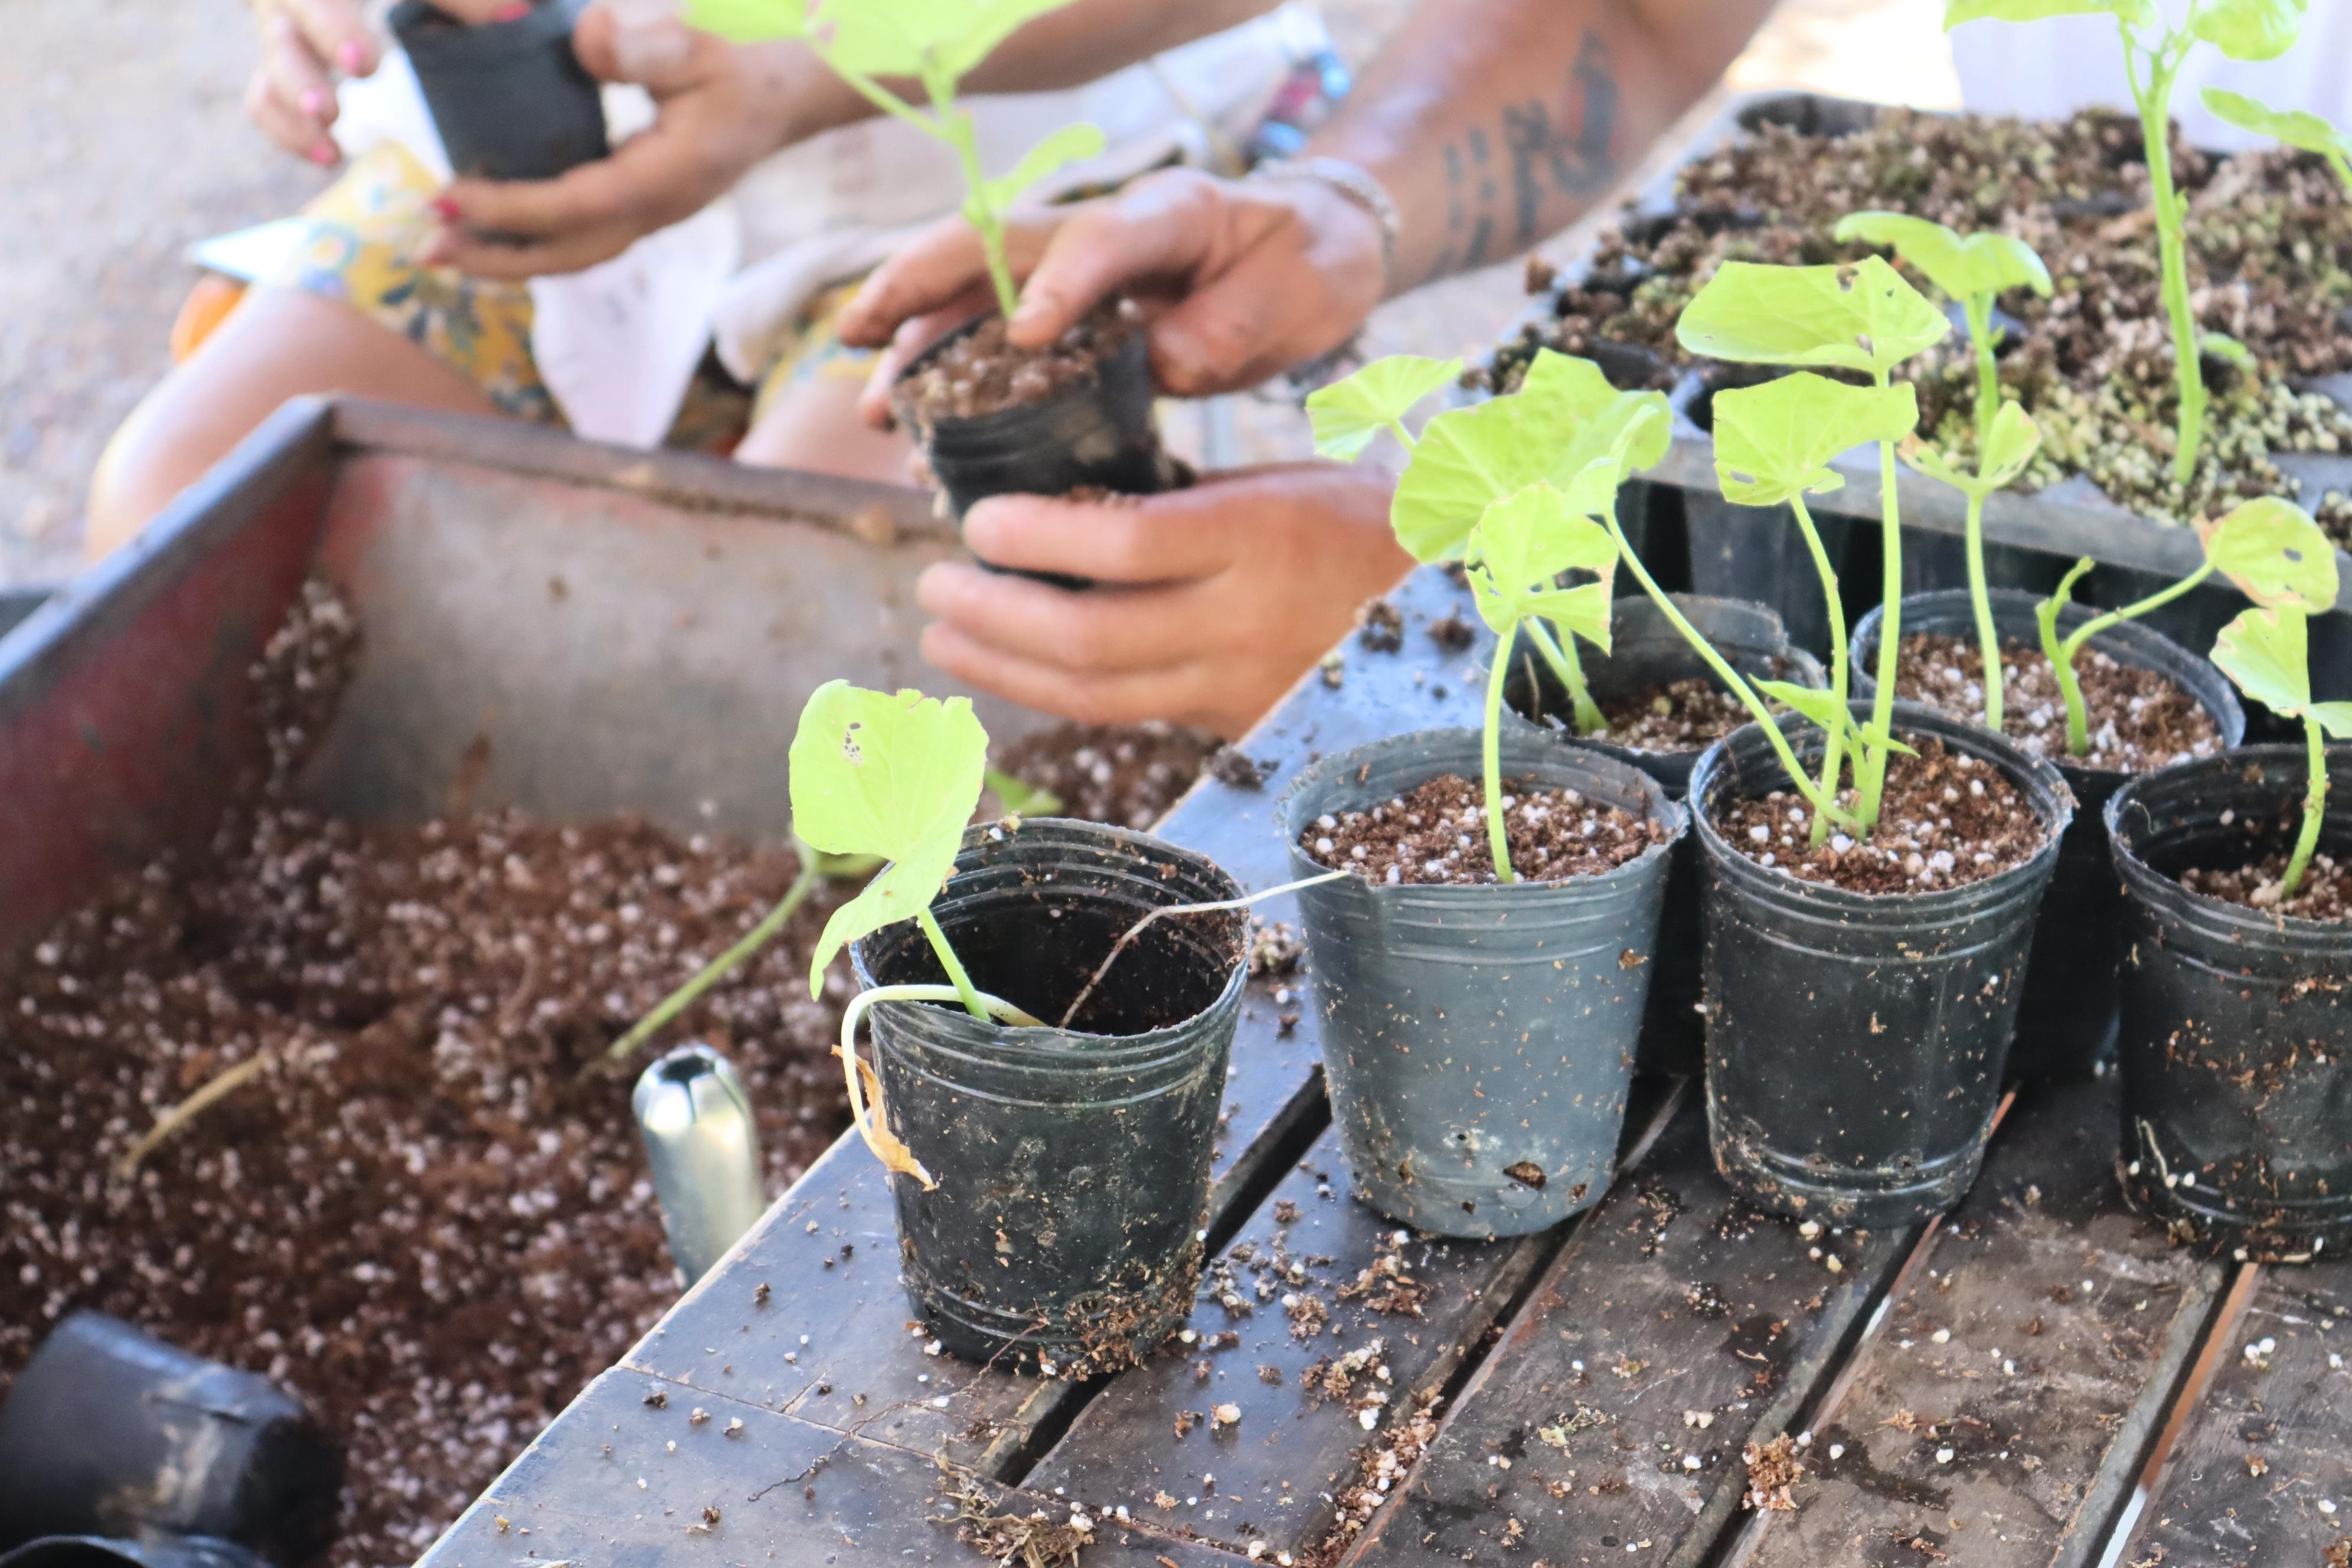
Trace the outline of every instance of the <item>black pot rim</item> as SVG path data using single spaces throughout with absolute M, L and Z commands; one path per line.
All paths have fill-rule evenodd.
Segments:
M 2172 679 L 2171 674 L 2148 661 L 2158 645 L 2193 661 L 2199 658 L 2190 649 L 2139 620 L 2127 620 L 2097 633 L 2087 645 L 2131 667 Z M 1875 686 L 1872 658 L 1884 612 L 1884 604 L 1873 606 L 1856 624 L 1850 639 L 1850 681 L 1856 693 L 1868 697 Z M 2243 708 L 2226 679 L 2217 683 L 2220 707 L 2208 695 L 2183 685 L 2183 690 L 2215 721 L 2221 732 L 2224 754 L 2242 745 L 2246 722 Z M 1899 602 L 1904 610 L 1939 608 L 1955 602 L 1973 611 L 1972 594 L 1969 589 L 1945 589 L 1904 595 Z M 2092 766 L 2066 758 L 2053 762 L 2063 776 L 2081 776 L 2086 783 L 2148 777 L 2158 769 L 2137 773 Z M 1991 588 L 1987 594 L 1997 611 L 2005 605 L 2030 614 L 2047 597 L 2016 588 Z M 2070 630 L 2105 612 L 2095 607 L 2070 602 L 2060 614 L 2061 631 Z
M 942 1055 L 999 1065 L 1049 1067 L 1071 1062 L 1071 1041 L 1084 1042 L 1084 1061 L 1089 1068 L 1107 1065 L 1143 1068 L 1163 1058 L 1192 1052 L 1200 1020 L 1233 1005 L 1249 977 L 1246 942 L 1238 945 L 1224 984 L 1216 995 L 1192 1014 L 1137 1035 L 1104 1035 L 1051 1025 L 1013 1026 L 981 1020 L 950 1003 L 884 1002 L 874 1005 L 879 1008 L 932 1007 L 944 1037 L 927 1041 L 927 1049 Z M 1154 860 L 1186 862 L 1225 885 L 1225 899 L 1239 899 L 1244 892 L 1230 873 L 1202 854 L 1139 831 L 1072 818 L 1024 817 L 1015 830 L 1076 845 L 1109 843 Z M 850 945 L 853 970 L 863 991 L 879 988 L 866 962 L 864 938 Z M 1001 824 L 982 823 L 966 830 L 965 846 L 1003 829 Z
M 1033 416 L 1034 412 L 1070 398 L 1090 395 L 1104 381 L 1103 368 L 1132 341 L 1145 337 L 1145 327 L 1139 322 L 1133 332 L 1096 355 L 1094 374 L 1084 379 L 1066 383 L 1042 399 L 1010 405 L 974 416 L 948 416 L 919 421 L 908 412 L 904 416 L 923 429 L 986 432 L 995 423 Z M 892 383 L 894 393 L 958 342 L 972 335 L 991 320 L 1001 319 L 1001 312 L 992 305 L 941 335 L 908 362 Z
M 1750 722 L 1711 746 L 1694 769 L 1687 798 L 1694 831 L 1712 864 L 1751 890 L 1768 896 L 1798 893 L 1831 910 L 1883 911 L 1897 909 L 1958 915 L 1976 903 L 2003 900 L 2021 883 L 2043 875 L 2057 855 L 2074 812 L 2074 794 L 2056 766 L 2023 752 L 2006 738 L 1917 704 L 1899 700 L 1893 706 L 1893 729 L 1898 737 L 1924 736 L 1951 742 L 1957 740 L 1986 753 L 2022 790 L 2045 826 L 2045 842 L 2031 858 L 1990 877 L 1956 888 L 1920 892 L 1864 893 L 1801 879 L 1780 868 L 1763 868 L 1726 840 L 1713 825 L 1708 806 L 1730 745 L 1751 733 L 1762 742 L 1762 725 Z M 1822 733 L 1811 722 L 1792 715 L 1784 720 L 1784 733 L 1801 760 Z M 1851 705 L 1858 715 L 1867 715 L 1871 704 L 1858 699 Z
M 1670 830 L 1665 839 L 1653 843 L 1639 855 L 1606 871 L 1544 880 L 1522 878 L 1513 883 L 1377 883 L 1349 868 L 1350 879 L 1375 898 L 1412 896 L 1417 899 L 1529 895 L 1515 891 L 1522 889 L 1538 892 L 1568 887 L 1586 888 L 1617 879 L 1629 880 L 1653 858 L 1666 857 L 1688 829 L 1689 814 L 1655 779 L 1614 750 L 1560 735 L 1522 721 L 1515 732 L 1620 772 L 1631 793 L 1644 802 L 1644 819 L 1664 822 Z M 1310 858 L 1297 846 L 1302 828 L 1293 815 L 1312 786 L 1322 784 L 1335 773 L 1354 769 L 1407 743 L 1436 737 L 1457 742 L 1466 736 L 1474 747 L 1483 744 L 1482 728 L 1440 726 L 1386 737 L 1319 760 L 1297 776 L 1279 802 L 1282 828 L 1294 871 L 1305 878 L 1338 870 Z
M 2133 894 L 2202 928 L 2208 936 L 2227 941 L 2258 933 L 2276 942 L 2284 938 L 2294 952 L 2352 952 L 2352 921 L 2322 921 L 2279 911 L 2265 911 L 2196 891 L 2150 865 L 2136 851 L 2136 831 L 2124 821 L 2126 811 L 2137 806 L 2144 825 L 2149 820 L 2143 796 L 2154 789 L 2172 786 L 2208 773 L 2221 773 L 2276 763 L 2301 776 L 2307 776 L 2308 751 L 2303 744 L 2270 743 L 2240 747 L 2213 757 L 2197 759 L 2135 776 L 2107 802 L 2104 814 L 2115 863 Z M 2352 764 L 2352 744 L 2336 744 L 2324 749 L 2332 773 L 2337 765 Z M 2289 804 L 2299 804 L 2300 795 L 2291 791 L 2281 797 Z M 2234 831 L 2215 821 L 2213 834 Z

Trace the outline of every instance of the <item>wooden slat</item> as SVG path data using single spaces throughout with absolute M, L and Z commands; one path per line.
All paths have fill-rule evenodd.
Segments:
M 897 1274 L 897 1226 L 887 1181 L 860 1142 L 845 1137 L 771 1211 L 752 1235 L 626 1356 L 622 1363 L 782 1410 L 815 1424 L 929 1452 L 940 1442 L 989 1475 L 1013 1479 L 1029 1463 L 1031 1434 L 1066 1422 L 1087 1391 L 926 1355 Z M 1394 653 L 1370 653 L 1349 638 L 1339 686 L 1312 674 L 1241 749 L 1276 770 L 1257 791 L 1205 780 L 1172 812 L 1160 832 L 1214 858 L 1246 887 L 1276 886 L 1289 876 L 1276 814 L 1285 784 L 1315 758 L 1409 725 L 1476 721 L 1479 693 L 1463 676 L 1475 671 L 1478 654 L 1444 651 L 1425 632 L 1430 622 L 1468 604 L 1466 595 L 1440 572 L 1419 573 L 1394 598 L 1408 619 L 1403 647 Z M 1241 1219 L 1234 1207 L 1267 1184 L 1273 1163 L 1295 1154 L 1321 1113 L 1318 1013 L 1301 1001 L 1276 1002 L 1276 987 L 1304 984 L 1297 977 L 1254 983 L 1235 1040 L 1217 1147 L 1211 1227 L 1223 1233 Z M 1268 918 L 1297 920 L 1288 898 L 1265 906 Z M 759 1284 L 771 1287 L 768 1305 L 754 1302 Z
M 1739 1560 L 1764 1568 L 1808 1568 L 1824 1562 L 1927 1563 L 1939 1553 L 1985 1568 L 2095 1564 L 2227 1285 L 2224 1270 L 2175 1249 L 2124 1207 L 2111 1170 L 2118 1115 L 2113 1077 L 2021 1100 L 2009 1113 L 1971 1195 L 1937 1232 L 1828 1405 L 1811 1417 L 1813 1438 L 1797 1511 L 1759 1515 Z
M 1838 1357 L 1910 1250 L 1916 1233 L 1823 1237 L 1821 1260 L 1793 1226 L 1736 1200 L 1713 1170 L 1702 1107 L 1694 1101 L 1579 1230 L 1465 1391 L 1400 1503 L 1382 1512 L 1376 1532 L 1351 1562 L 1387 1568 L 1468 1561 L 1591 1564 L 1686 1563 L 1701 1561 L 1735 1514 L 1745 1486 L 1742 1444 L 1790 1430 L 1827 1381 Z
M 1541 1236 L 1486 1244 L 1419 1238 L 1351 1196 L 1337 1130 L 1328 1130 L 1276 1188 L 1225 1257 L 1239 1310 L 1217 1300 L 1213 1279 L 1190 1321 L 1196 1339 L 1181 1356 L 1163 1356 L 1113 1381 L 1028 1478 L 1026 1484 L 1184 1529 L 1239 1549 L 1261 1541 L 1269 1552 L 1301 1554 L 1324 1541 L 1335 1526 L 1334 1497 L 1359 1468 L 1358 1452 L 1373 1440 L 1360 1416 L 1361 1394 L 1379 1394 L 1387 1403 L 1371 1413 L 1375 1427 L 1387 1428 L 1414 1409 L 1418 1397 L 1443 1391 L 1477 1353 L 1489 1325 L 1558 1238 Z M 1423 1296 L 1417 1316 L 1338 1297 L 1385 1252 L 1402 1261 Z M 1385 1382 L 1368 1365 L 1348 1398 L 1332 1399 L 1302 1385 L 1308 1372 L 1379 1340 Z M 1310 1299 L 1329 1315 L 1318 1331 L 1295 1330 L 1285 1294 Z M 1629 1115 L 1631 1142 L 1665 1113 L 1654 1089 Z M 1212 1415 L 1223 1404 L 1239 1411 L 1238 1425 L 1213 1431 Z M 1298 1264 L 1304 1282 L 1267 1267 L 1279 1258 Z
M 976 1563 L 981 1555 L 956 1539 L 955 1509 L 942 1495 L 942 1474 L 930 1459 L 900 1448 L 860 1440 L 758 1407 L 713 1398 L 697 1423 L 693 1391 L 633 1373 L 604 1373 L 425 1555 L 419 1568 L 500 1568 L 562 1563 L 633 1568 L 665 1561 L 771 1568 L 825 1568 L 865 1563 Z M 1087 1564 L 1208 1568 L 1234 1561 L 1209 1549 L 1135 1528 L 1102 1528 L 1083 1556 Z M 995 1512 L 1068 1514 L 1059 1500 L 983 1487 Z
M 2250 1307 L 2218 1347 L 2215 1380 L 2177 1441 L 2120 1563 L 2149 1568 L 2284 1568 L 2290 1564 L 2330 1568 L 2352 1562 L 2352 1263 L 2261 1269 Z

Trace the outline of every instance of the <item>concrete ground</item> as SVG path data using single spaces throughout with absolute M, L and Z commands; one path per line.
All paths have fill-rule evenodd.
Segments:
M 245 122 L 238 104 L 252 55 L 250 14 L 237 0 L 8 0 L 11 47 L 0 53 L 0 584 L 58 579 L 76 563 L 88 477 L 110 431 L 166 366 L 168 329 L 194 274 L 181 253 L 200 237 L 287 213 L 321 184 L 320 173 L 279 153 Z M 1729 77 L 1727 90 L 1795 84 L 1931 106 L 1954 102 L 1957 91 L 1937 27 L 1941 0 L 1789 0 Z M 1366 341 L 1371 352 L 1465 353 L 1488 342 L 1517 306 L 1519 269 L 1515 264 L 1426 290 L 1384 310 Z M 1298 455 L 1299 422 L 1267 404 L 1243 406 L 1239 451 L 1249 458 Z M 1328 0 L 1327 9 L 1351 54 L 1370 47 L 1394 0 Z

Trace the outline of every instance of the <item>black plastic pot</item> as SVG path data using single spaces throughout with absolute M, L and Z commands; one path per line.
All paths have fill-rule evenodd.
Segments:
M 407 55 L 454 171 L 460 174 L 503 180 L 544 180 L 607 155 L 609 149 L 599 85 L 579 63 L 571 43 L 574 25 L 590 0 L 538 0 L 526 15 L 510 21 L 467 25 L 420 0 L 398 0 L 387 22 Z
M 1671 858 L 1666 843 L 1603 875 L 1505 886 L 1375 885 L 1358 876 L 1300 891 L 1314 992 L 1325 1016 L 1325 1079 L 1358 1194 L 1385 1214 L 1427 1232 L 1485 1238 L 1538 1231 L 1597 1202 L 1611 1182 Z M 1295 878 L 1321 873 L 1298 841 L 1318 816 L 1368 807 L 1448 773 L 1482 777 L 1480 731 L 1419 731 L 1322 759 L 1299 779 L 1283 812 Z M 1682 831 L 1684 813 L 1654 778 L 1615 757 L 1528 728 L 1510 727 L 1500 739 L 1503 776 L 1577 792 Z
M 0 1554 L 0 1568 L 261 1568 L 267 1560 L 243 1545 L 214 1537 L 159 1535 L 139 1540 L 81 1535 L 43 1537 Z
M 341 1449 L 295 1400 L 261 1377 L 190 1355 L 101 1313 L 82 1310 L 60 1322 L 25 1367 L 0 1412 L 0 1550 L 47 1536 L 199 1535 L 241 1543 L 289 1568 L 319 1554 L 331 1540 L 342 1471 Z
M 1126 494 L 1154 494 L 1171 488 L 1175 468 L 1160 442 L 1153 418 L 1154 394 L 1146 336 L 1133 331 L 1103 358 L 1095 379 L 1070 384 L 1046 398 L 972 416 L 911 421 L 952 516 L 960 520 L 971 504 L 992 496 L 1016 493 L 1055 496 L 1089 486 Z M 980 324 L 976 321 L 944 339 L 909 364 L 908 375 Z
M 1159 1344 L 1189 1313 L 1200 1266 L 1214 1131 L 1246 973 L 1243 915 L 1232 911 L 1158 921 L 1121 955 L 1072 1027 L 1004 1028 L 953 1006 L 886 1002 L 874 1008 L 874 1054 L 890 1124 L 939 1184 L 894 1178 L 904 1278 L 912 1302 L 949 1350 L 970 1360 L 1030 1366 L 1047 1361 L 1064 1373 L 1112 1367 Z M 1234 882 L 1207 858 L 1139 833 L 1055 818 L 973 828 L 933 912 L 978 988 L 1056 1022 L 1120 935 L 1152 908 L 1239 898 Z M 857 942 L 852 954 L 862 984 L 942 984 L 945 977 L 918 926 L 907 921 Z
M 2075 798 L 2075 813 L 2042 907 L 2009 1068 L 2012 1079 L 2063 1079 L 2090 1076 L 2114 1055 L 2117 1008 L 2116 970 L 2122 957 L 2122 891 L 2112 865 L 2103 808 L 2131 774 L 2060 761 L 2055 764 Z M 2225 746 L 2235 747 L 2244 739 L 2245 716 L 2231 683 L 2213 665 L 2140 623 L 2127 622 L 2098 634 L 2088 646 L 2126 665 L 2159 672 L 2185 689 L 2216 721 Z M 1903 634 L 1937 633 L 1977 642 L 1972 598 L 1964 589 L 1916 595 L 1903 600 Z M 2001 642 L 2040 647 L 2033 594 L 1995 589 L 1989 595 Z M 1874 608 L 1856 628 L 1853 641 L 1855 689 L 1865 696 L 1873 692 L 1881 610 Z M 2062 636 L 2103 612 L 2072 604 L 2059 616 Z
M 1711 1137 L 1717 1168 L 1736 1190 L 1766 1208 L 1864 1228 L 1915 1223 L 1948 1210 L 1975 1181 L 1997 1106 L 2039 900 L 2053 871 L 2073 805 L 2059 773 L 1987 731 L 1904 703 L 1895 708 L 1898 737 L 1939 739 L 1950 751 L 1990 761 L 2020 787 L 2050 830 L 2050 842 L 2028 863 L 1965 888 L 1894 895 L 1860 894 L 1809 882 L 1751 860 L 1727 843 L 1710 820 L 1714 803 L 1786 788 L 1789 781 L 1759 725 L 1738 730 L 1702 757 L 1689 790 L 1706 873 L 1706 1080 Z M 1782 722 L 1801 760 L 1818 762 L 1821 731 L 1800 720 Z
M 1703 1068 L 1704 1019 L 1697 1007 L 1701 998 L 1699 861 L 1695 841 L 1686 834 L 1674 846 L 1636 1066 L 1642 1073 L 1696 1077 Z M 1651 599 L 1621 597 L 1612 605 L 1611 653 L 1578 649 L 1595 700 L 1604 700 L 1710 672 L 1706 663 Z M 1828 683 L 1817 659 L 1790 643 L 1776 613 L 1759 603 L 1672 594 L 1676 607 L 1743 676 L 1788 680 L 1819 689 Z M 1572 727 L 1572 702 L 1549 667 L 1530 649 L 1514 658 L 1505 699 L 1515 712 L 1540 724 Z M 1638 766 L 1663 785 L 1671 798 L 1681 801 L 1702 748 L 1666 752 L 1639 751 L 1594 737 L 1580 742 Z
M 2352 925 L 2271 914 L 2188 891 L 2175 879 L 2185 868 L 2229 867 L 2290 842 L 2309 774 L 2303 746 L 2259 746 L 2132 779 L 2106 805 L 2115 866 L 2125 882 L 2126 961 L 2122 984 L 2123 1129 L 2117 1174 L 2133 1206 L 2166 1223 L 2177 1239 L 2252 1261 L 2299 1261 L 2352 1251 Z M 2331 789 L 2320 848 L 2337 857 L 2352 856 L 2352 747 L 2328 750 Z

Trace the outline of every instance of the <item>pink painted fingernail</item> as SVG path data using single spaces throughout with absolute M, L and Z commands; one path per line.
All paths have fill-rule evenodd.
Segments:
M 367 62 L 366 51 L 363 45 L 356 40 L 350 40 L 340 46 L 337 54 L 338 61 L 346 72 L 356 75 L 363 71 Z
M 326 92 L 322 89 L 313 88 L 304 91 L 301 97 L 300 105 L 305 114 L 315 120 L 324 118 L 328 101 Z
M 429 204 L 431 210 L 439 217 L 446 221 L 456 222 L 462 218 L 462 213 L 457 204 L 450 197 L 445 195 L 433 197 Z
M 528 0 L 513 0 L 512 4 L 503 6 L 494 14 L 493 20 L 499 22 L 509 22 L 520 19 L 530 15 L 531 7 Z

